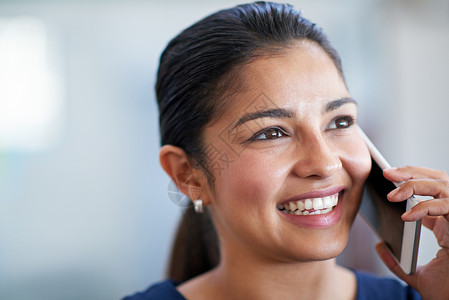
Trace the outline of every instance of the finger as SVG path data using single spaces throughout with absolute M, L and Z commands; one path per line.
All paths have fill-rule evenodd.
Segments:
M 394 182 L 400 182 L 412 179 L 428 178 L 431 179 L 442 179 L 449 180 L 449 175 L 445 172 L 441 170 L 437 170 L 428 168 L 411 166 L 404 166 L 406 167 L 401 167 L 385 169 L 383 173 L 386 178 Z
M 433 200 L 424 201 L 417 204 L 413 208 L 406 212 L 402 215 L 402 219 L 407 222 L 416 221 L 422 219 L 426 216 L 432 216 L 436 217 L 439 216 L 443 216 L 449 222 L 449 199 L 431 199 Z
M 422 220 L 422 224 L 429 229 L 432 230 L 434 229 L 435 223 L 438 218 L 438 217 L 425 216 Z
M 397 202 L 405 200 L 414 195 L 432 196 L 436 198 L 449 198 L 449 180 L 441 179 L 410 179 L 392 191 L 387 195 L 388 199 L 393 202 Z
M 415 280 L 413 276 L 414 275 L 408 275 L 404 272 L 395 258 L 384 242 L 381 242 L 376 245 L 376 250 L 378 254 L 382 260 L 391 271 L 397 276 L 408 284 L 412 286 L 414 286 Z
M 440 216 L 440 217 L 427 217 L 423 219 L 423 223 L 426 223 L 426 225 L 430 225 L 428 223 L 433 226 L 431 229 L 437 239 L 438 243 L 441 247 L 446 249 L 446 252 L 449 248 L 449 222 L 447 222 L 447 220 Z M 429 218 L 433 221 L 428 222 L 427 219 Z

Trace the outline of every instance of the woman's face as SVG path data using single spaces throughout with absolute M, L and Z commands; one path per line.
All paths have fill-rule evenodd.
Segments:
M 346 245 L 349 231 L 360 204 L 364 182 L 371 167 L 369 154 L 355 124 L 357 109 L 332 61 L 322 48 L 311 42 L 302 41 L 274 56 L 257 59 L 243 68 L 238 77 L 244 89 L 230 97 L 230 105 L 225 114 L 206 128 L 204 135 L 209 169 L 214 177 L 213 188 L 208 190 L 210 208 L 218 231 L 223 250 L 262 256 L 281 261 L 304 261 L 328 259 L 339 254 Z

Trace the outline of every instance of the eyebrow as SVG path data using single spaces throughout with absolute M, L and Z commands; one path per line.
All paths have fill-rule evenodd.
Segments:
M 275 109 L 270 109 L 261 111 L 251 112 L 253 113 L 248 113 L 242 116 L 236 123 L 233 128 L 235 128 L 240 125 L 251 120 L 267 117 L 280 119 L 283 118 L 292 118 L 296 114 L 291 110 L 290 110 L 279 108 L 273 108 Z
M 327 103 L 322 111 L 322 113 L 327 113 L 333 111 L 346 104 L 351 103 L 357 105 L 357 103 L 353 98 L 349 97 L 344 97 L 346 98 L 343 98 L 331 101 Z
M 267 117 L 279 119 L 286 118 L 292 118 L 296 115 L 294 111 L 289 109 L 278 108 L 270 109 L 248 113 L 244 115 L 237 121 L 233 127 L 233 129 L 239 126 L 248 121 Z M 346 104 L 351 103 L 357 105 L 357 102 L 353 98 L 349 97 L 345 97 L 340 99 L 334 100 L 327 103 L 324 107 L 322 111 L 323 114 L 333 111 Z

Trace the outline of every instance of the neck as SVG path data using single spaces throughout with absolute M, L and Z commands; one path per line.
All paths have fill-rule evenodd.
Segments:
M 210 278 L 216 288 L 223 291 L 222 295 L 226 295 L 226 297 L 246 299 L 299 299 L 343 299 L 351 299 L 355 298 L 356 285 L 354 276 L 351 272 L 336 265 L 335 259 L 331 259 L 323 261 L 303 262 L 292 263 L 282 262 L 264 261 L 253 256 L 226 255 L 226 251 L 222 255 L 220 265 L 210 273 Z

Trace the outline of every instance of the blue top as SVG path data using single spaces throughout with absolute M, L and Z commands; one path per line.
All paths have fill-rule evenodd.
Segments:
M 379 299 L 386 300 L 418 300 L 423 298 L 411 287 L 402 285 L 401 283 L 394 279 L 378 277 L 370 274 L 356 271 L 355 273 L 357 281 L 357 293 L 356 300 L 375 300 Z M 172 280 L 166 280 L 153 285 L 146 290 L 124 298 L 123 300 L 157 300 L 161 299 L 166 300 L 186 300 L 186 298 L 179 293 L 176 288 L 176 283 Z

